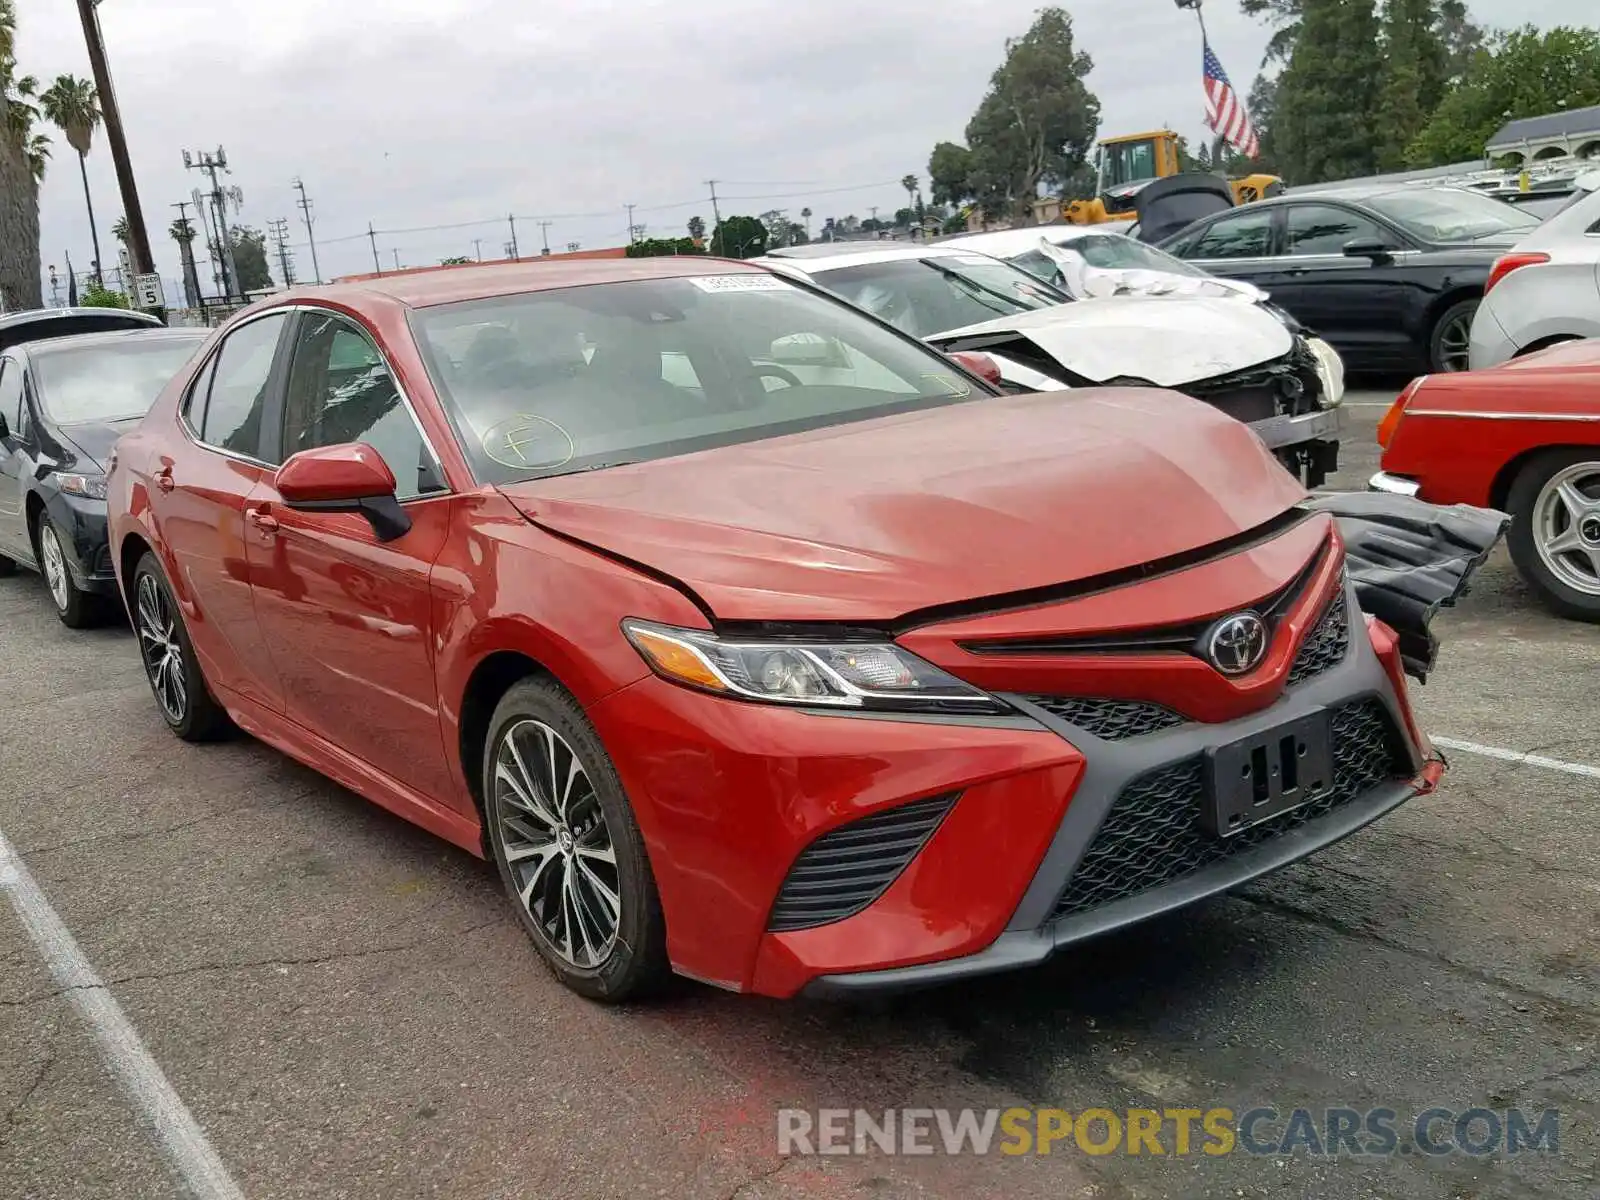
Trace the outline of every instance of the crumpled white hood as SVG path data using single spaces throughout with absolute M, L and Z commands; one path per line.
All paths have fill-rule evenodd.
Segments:
M 1118 296 L 1083 300 L 942 332 L 925 339 L 939 349 L 969 337 L 1012 332 L 1025 338 L 1076 375 L 1100 384 L 1115 378 L 1139 378 L 1157 386 L 1173 388 L 1265 363 L 1291 352 L 1294 337 L 1280 320 L 1257 304 L 1214 298 L 1163 296 Z
M 1180 274 L 1176 272 L 1134 268 L 1113 269 L 1091 265 L 1080 253 L 1068 246 L 1056 246 L 1041 237 L 1039 250 L 1057 264 L 1061 287 L 1076 299 L 1103 298 L 1122 295 L 1208 297 L 1259 302 L 1268 299 L 1268 293 L 1247 282 L 1215 276 Z

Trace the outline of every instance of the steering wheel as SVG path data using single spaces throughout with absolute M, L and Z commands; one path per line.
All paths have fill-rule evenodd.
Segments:
M 776 365 L 756 364 L 753 369 L 757 376 L 771 376 L 782 380 L 791 387 L 802 387 L 802 381 L 792 372 L 785 368 Z

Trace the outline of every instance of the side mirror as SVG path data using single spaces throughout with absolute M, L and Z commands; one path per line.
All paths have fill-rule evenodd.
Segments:
M 1374 261 L 1385 261 L 1392 257 L 1392 249 L 1381 241 L 1374 239 L 1357 239 L 1347 242 L 1343 247 L 1343 254 L 1348 257 L 1359 257 L 1368 258 Z
M 286 507 L 300 511 L 359 512 L 367 518 L 380 541 L 392 541 L 411 529 L 411 522 L 396 498 L 396 481 L 391 470 L 375 449 L 363 443 L 348 443 L 305 450 L 290 457 L 277 471 L 273 482 Z

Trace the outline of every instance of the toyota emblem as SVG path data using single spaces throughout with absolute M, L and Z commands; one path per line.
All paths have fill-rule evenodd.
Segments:
M 1237 676 L 1245 674 L 1257 667 L 1265 656 L 1269 641 L 1266 623 L 1255 612 L 1242 612 L 1225 617 L 1212 626 L 1203 638 L 1202 649 L 1205 658 L 1221 673 L 1228 676 Z

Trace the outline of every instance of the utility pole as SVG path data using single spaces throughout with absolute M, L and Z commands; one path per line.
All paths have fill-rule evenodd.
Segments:
M 510 248 L 510 256 L 515 261 L 519 261 L 520 257 L 517 239 L 515 220 L 514 214 L 510 214 L 508 217 L 511 235 Z
M 218 171 L 229 173 L 225 149 L 220 145 L 214 153 L 207 151 L 194 155 L 187 151 L 182 152 L 185 169 L 197 169 L 207 174 L 212 186 L 208 197 L 212 202 L 216 227 L 216 258 L 220 272 L 220 283 L 224 300 L 233 298 L 238 273 L 233 269 L 231 239 L 226 225 L 225 212 L 226 197 L 217 177 Z M 244 299 L 243 287 L 238 286 L 238 298 Z
M 376 243 L 376 235 L 372 224 L 369 220 L 369 227 L 368 234 L 371 245 L 374 264 L 376 273 L 381 276 L 383 273 Z
M 636 204 L 625 204 L 625 208 L 628 214 L 628 240 L 630 245 L 636 241 L 636 228 L 633 216 Z
M 547 256 L 551 253 L 548 238 L 548 230 L 552 223 L 550 220 L 542 220 L 538 222 L 541 228 L 543 240 L 543 244 L 542 255 Z
M 201 307 L 201 295 L 192 243 L 195 233 L 187 215 L 189 202 L 179 202 L 171 206 L 180 210 L 179 229 L 184 235 L 179 241 L 184 283 L 186 307 L 193 309 Z
M 288 246 L 288 221 L 283 217 L 269 222 L 269 231 L 277 251 L 283 283 L 286 289 L 295 285 L 292 264 L 292 256 Z
M 474 239 L 476 261 L 482 263 L 482 252 L 481 247 L 482 243 L 482 239 Z
M 718 206 L 718 202 L 715 190 L 716 180 L 709 180 L 706 184 L 710 190 L 710 197 L 714 215 L 714 221 L 713 232 L 715 227 L 721 224 L 720 211 Z
M 304 183 L 298 176 L 292 182 L 291 186 L 300 193 L 297 205 L 302 211 L 304 224 L 306 228 L 316 282 L 321 284 L 320 272 L 314 238 L 312 204 L 307 198 Z
M 393 259 L 395 266 L 395 270 L 398 271 L 402 269 L 401 266 L 397 248 L 392 248 Z
M 101 30 L 96 11 L 98 0 L 78 0 L 78 7 L 109 145 L 111 150 L 128 229 L 128 243 L 135 272 L 139 274 L 154 274 L 155 268 L 127 148 L 122 122 L 111 79 Z M 166 309 L 158 303 L 154 311 L 164 322 Z

